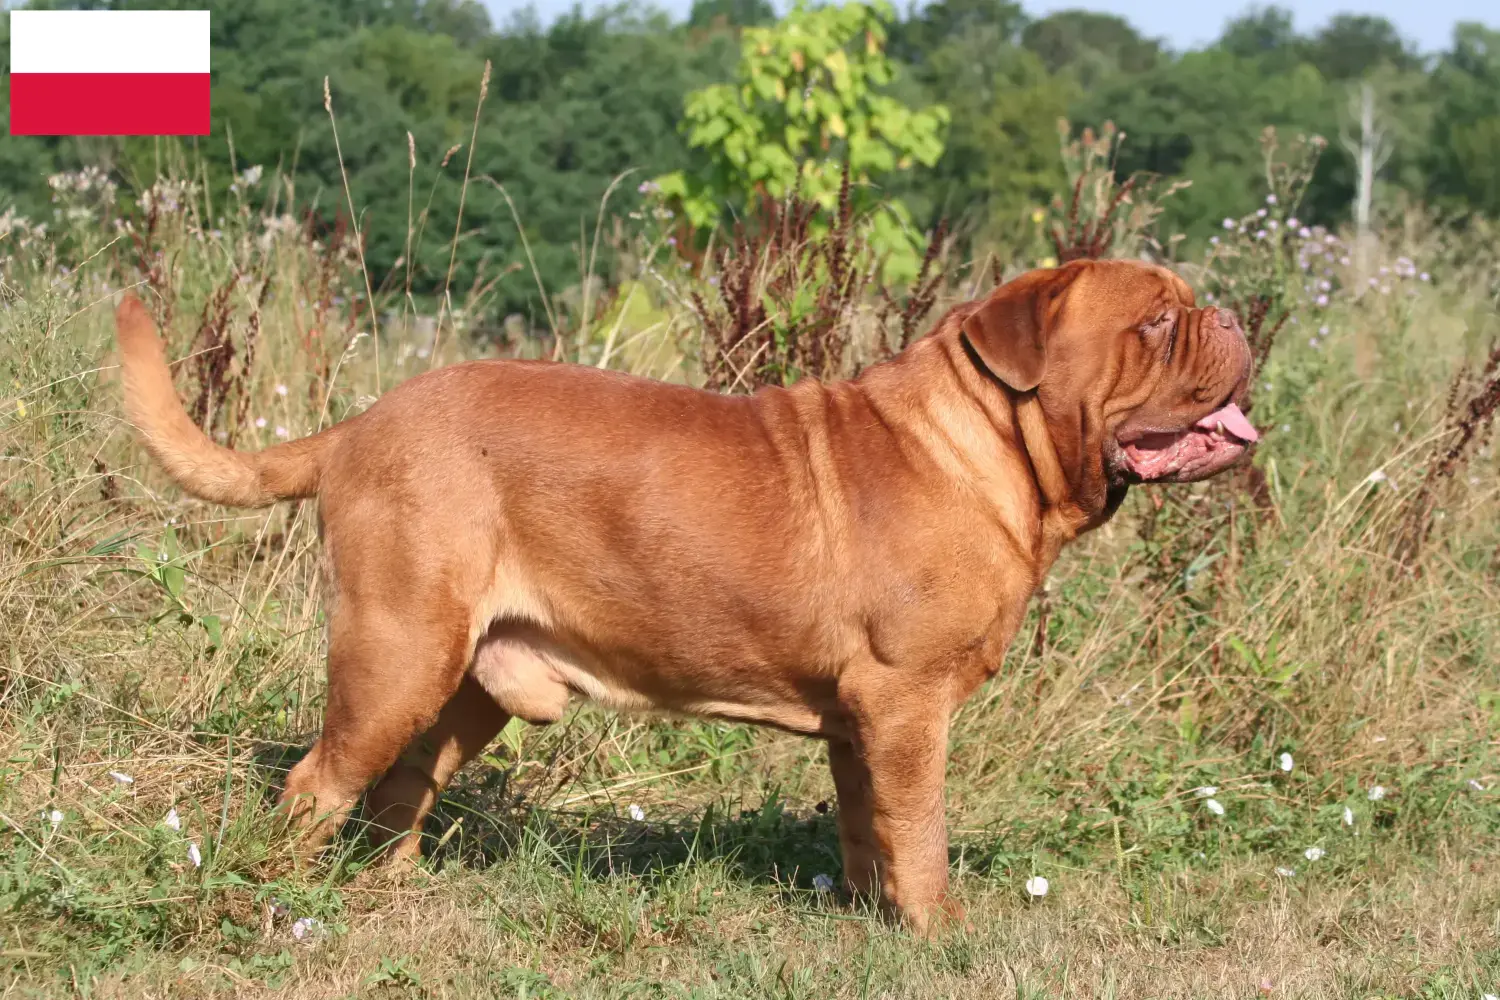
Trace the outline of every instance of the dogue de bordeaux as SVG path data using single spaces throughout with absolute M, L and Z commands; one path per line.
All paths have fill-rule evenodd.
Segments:
M 280 803 L 306 851 L 326 842 L 368 788 L 367 811 L 396 856 L 416 856 L 422 822 L 446 783 L 514 716 L 535 724 L 557 721 L 574 694 L 620 709 L 656 709 L 765 724 L 828 741 L 847 885 L 922 931 L 962 912 L 949 894 L 943 784 L 950 714 L 999 667 L 1032 595 L 1064 544 L 1109 519 L 1133 483 L 1200 480 L 1232 465 L 1258 436 L 1241 411 L 1252 355 L 1233 313 L 1196 306 L 1192 289 L 1171 270 L 1132 261 L 1082 261 L 1028 273 L 952 311 L 899 355 L 841 383 L 812 381 L 736 397 L 565 363 L 494 360 L 460 363 L 409 379 L 363 412 L 317 434 L 250 454 L 220 447 L 191 422 L 174 391 L 162 344 L 142 303 L 127 294 L 116 311 L 126 410 L 153 456 L 186 492 L 234 508 L 317 496 L 330 592 L 327 709 L 321 739 L 290 774 Z

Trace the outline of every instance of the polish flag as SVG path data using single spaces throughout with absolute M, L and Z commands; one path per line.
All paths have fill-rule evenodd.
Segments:
M 12 135 L 208 135 L 210 127 L 210 11 L 74 10 L 19 10 L 10 12 L 10 131 Z

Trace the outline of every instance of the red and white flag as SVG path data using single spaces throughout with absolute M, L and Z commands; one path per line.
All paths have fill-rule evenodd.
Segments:
M 210 129 L 210 11 L 19 10 L 10 12 L 10 131 L 12 135 L 207 135 Z

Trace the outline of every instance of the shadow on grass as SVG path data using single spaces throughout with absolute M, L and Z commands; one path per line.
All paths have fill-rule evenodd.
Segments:
M 644 819 L 631 818 L 624 804 L 600 803 L 579 809 L 532 804 L 556 784 L 551 774 L 518 784 L 513 770 L 466 768 L 444 793 L 423 828 L 423 855 L 434 868 L 455 864 L 482 870 L 520 855 L 595 879 L 621 874 L 667 879 L 695 864 L 719 862 L 736 877 L 754 884 L 808 890 L 819 873 L 836 878 L 842 870 L 836 816 L 829 802 L 803 811 L 793 809 L 775 790 L 758 806 L 720 799 L 699 812 L 674 814 L 658 803 Z M 266 745 L 254 755 L 261 777 L 261 809 L 271 812 L 291 768 L 306 755 L 311 746 Z M 340 833 L 345 849 L 334 852 L 359 864 L 373 860 L 379 846 L 372 836 L 361 805 Z

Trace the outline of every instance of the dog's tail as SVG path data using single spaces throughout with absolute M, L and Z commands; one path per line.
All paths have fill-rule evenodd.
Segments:
M 161 340 L 148 312 L 137 296 L 127 293 L 116 310 L 117 339 L 122 363 L 125 413 L 143 436 L 147 448 L 177 484 L 191 494 L 204 500 L 235 507 L 263 507 L 280 500 L 316 496 L 325 462 L 342 429 L 339 425 L 309 437 L 277 445 L 260 452 L 243 453 L 218 445 L 191 420 L 175 390 Z

